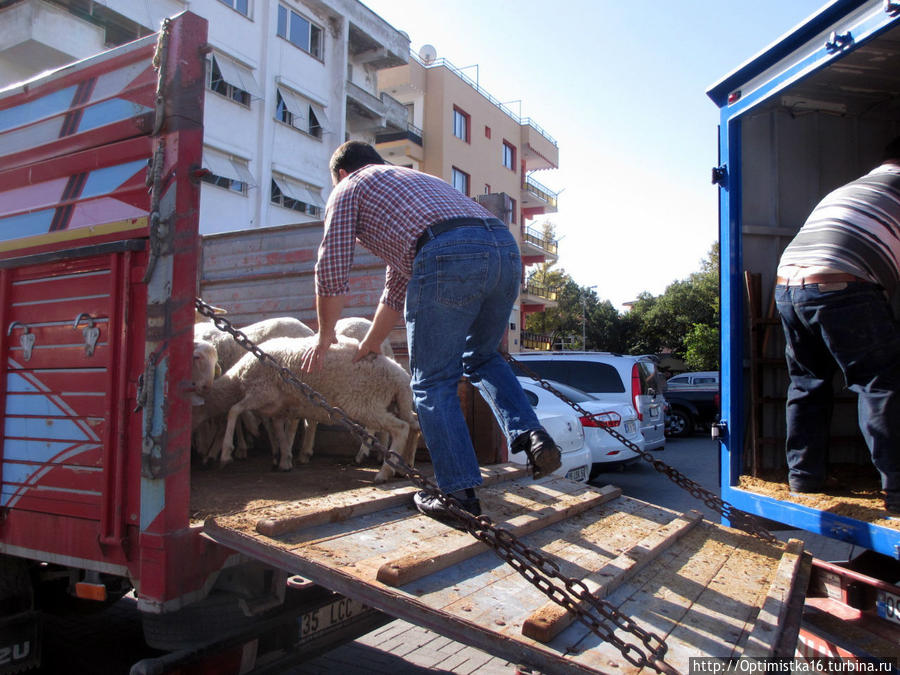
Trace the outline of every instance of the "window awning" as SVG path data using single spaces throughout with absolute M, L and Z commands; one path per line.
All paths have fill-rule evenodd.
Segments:
M 259 87 L 250 69 L 238 63 L 226 56 L 217 53 L 213 55 L 224 80 L 229 84 L 245 91 L 255 98 L 260 98 Z
M 245 163 L 232 159 L 224 154 L 205 148 L 203 149 L 203 168 L 207 169 L 215 175 L 243 182 L 251 186 L 255 185 L 253 177 Z
M 322 208 L 325 204 L 321 197 L 320 188 L 308 188 L 292 180 L 283 177 L 273 176 L 273 180 L 281 191 L 283 195 L 301 202 Z
M 312 102 L 310 104 L 319 122 L 319 126 L 325 129 L 329 129 L 329 121 L 326 115 L 324 107 Z
M 303 122 L 300 124 L 295 124 L 295 126 L 305 127 L 307 123 L 309 102 L 285 87 L 278 87 L 278 91 L 285 103 L 288 109 L 296 119 Z

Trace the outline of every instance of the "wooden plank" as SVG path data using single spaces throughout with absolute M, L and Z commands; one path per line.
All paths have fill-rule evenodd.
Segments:
M 414 484 L 388 490 L 375 487 L 367 487 L 312 500 L 302 505 L 289 514 L 277 513 L 259 520 L 256 525 L 256 531 L 270 537 L 276 537 L 285 533 L 309 528 L 331 522 L 343 522 L 353 517 L 367 514 L 407 503 L 418 489 Z M 483 487 L 494 485 L 500 482 L 514 480 L 529 475 L 527 468 L 505 465 L 496 468 L 486 469 L 482 471 Z
M 599 598 L 605 598 L 611 590 L 618 587 L 674 543 L 702 520 L 702 513 L 692 510 L 657 530 L 584 579 L 583 582 L 593 596 Z M 522 629 L 523 635 L 542 642 L 548 642 L 574 621 L 576 617 L 564 607 L 551 601 L 533 613 L 525 622 Z
M 455 531 L 452 535 L 437 542 L 437 546 L 387 562 L 380 567 L 377 574 L 377 580 L 385 584 L 397 587 L 447 568 L 487 550 L 486 545 L 472 538 L 468 533 Z M 586 492 L 549 504 L 544 508 L 520 515 L 504 522 L 497 522 L 497 526 L 508 530 L 516 536 L 520 537 L 621 496 L 621 488 L 607 486 L 600 490 Z
M 775 657 L 775 648 L 779 641 L 779 636 L 791 610 L 790 600 L 804 560 L 803 542 L 796 539 L 790 539 L 785 548 L 773 580 L 743 652 L 743 656 L 760 657 Z

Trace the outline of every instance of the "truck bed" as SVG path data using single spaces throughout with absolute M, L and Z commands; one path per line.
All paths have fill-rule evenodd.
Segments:
M 570 623 L 546 597 L 474 538 L 417 514 L 411 501 L 416 486 L 402 479 L 377 487 L 370 483 L 375 467 L 360 468 L 332 456 L 321 455 L 288 474 L 270 473 L 266 456 L 220 470 L 195 472 L 193 512 L 207 535 L 229 547 L 382 610 L 517 663 L 540 668 L 543 672 L 603 672 L 630 669 L 616 647 L 604 642 L 579 623 Z M 668 646 L 667 664 L 686 673 L 690 656 L 793 655 L 809 559 L 797 542 L 771 544 L 703 520 L 697 512 L 682 514 L 624 496 L 614 485 L 597 488 L 555 477 L 533 481 L 526 470 L 507 463 L 483 469 L 485 484 L 480 493 L 483 509 L 498 524 L 515 532 L 528 545 L 558 559 L 564 574 L 597 583 L 598 593 L 644 628 L 664 638 Z

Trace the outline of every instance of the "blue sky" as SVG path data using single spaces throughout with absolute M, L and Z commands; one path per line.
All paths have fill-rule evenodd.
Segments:
M 717 192 L 710 182 L 710 170 L 716 163 L 718 110 L 705 94 L 709 86 L 772 43 L 828 3 L 824 0 L 679 0 L 675 2 L 640 2 L 625 0 L 361 0 L 386 21 L 409 34 L 414 51 L 428 43 L 458 68 L 476 65 L 479 84 L 501 101 L 521 100 L 521 115 L 531 118 L 559 142 L 560 168 L 533 174 L 538 181 L 560 192 L 558 213 L 546 217 L 556 225 L 560 243 L 558 268 L 563 268 L 582 286 L 596 285 L 597 296 L 619 306 L 644 291 L 660 295 L 667 285 L 696 271 L 717 236 Z M 474 79 L 476 68 L 464 71 Z M 519 102 L 508 105 L 518 112 Z

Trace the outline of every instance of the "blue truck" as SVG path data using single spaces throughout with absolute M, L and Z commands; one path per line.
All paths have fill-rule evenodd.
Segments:
M 884 146 L 900 133 L 900 3 L 893 0 L 835 0 L 712 85 L 706 93 L 720 109 L 718 134 L 719 162 L 712 172 L 712 182 L 718 186 L 721 248 L 722 414 L 717 430 L 721 445 L 721 497 L 738 508 L 777 522 L 858 546 L 866 551 L 865 599 L 849 603 L 886 631 L 900 628 L 898 561 L 900 557 L 900 530 L 881 508 L 881 499 L 872 499 L 872 508 L 848 509 L 839 494 L 820 505 L 776 488 L 780 476 L 786 476 L 784 449 L 787 376 L 782 332 L 773 301 L 777 263 L 781 254 L 818 201 L 836 187 L 863 174 L 879 163 Z M 877 477 L 857 425 L 856 398 L 835 381 L 836 403 L 831 429 L 830 464 L 840 478 L 868 474 L 877 497 Z M 849 588 L 861 582 L 843 577 L 828 594 L 848 600 Z M 822 573 L 841 576 L 852 564 Z

